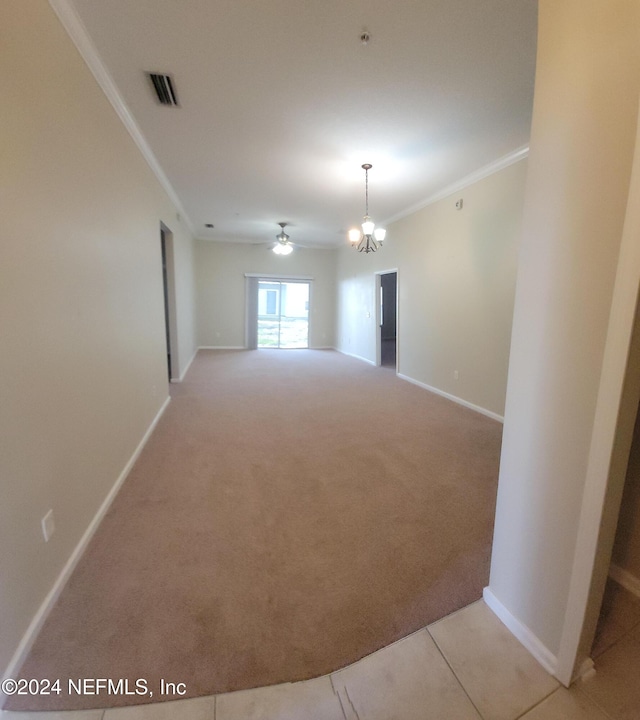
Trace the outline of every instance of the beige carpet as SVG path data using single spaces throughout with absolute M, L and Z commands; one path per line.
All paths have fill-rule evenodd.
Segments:
M 331 351 L 251 351 L 201 351 L 182 385 L 174 385 L 169 406 L 43 628 L 19 676 L 29 678 L 60 678 L 63 692 L 59 696 L 11 697 L 5 709 L 77 709 L 159 701 L 160 680 L 185 683 L 187 697 L 304 679 L 334 671 L 481 597 L 488 575 L 502 425 L 397 378 L 393 371 L 374 367 Z M 128 679 L 130 691 L 141 678 L 154 695 L 68 694 L 68 678 Z

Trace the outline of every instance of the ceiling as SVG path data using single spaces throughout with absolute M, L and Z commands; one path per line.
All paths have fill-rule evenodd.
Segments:
M 358 225 L 364 213 L 364 162 L 374 165 L 369 173 L 370 213 L 379 225 L 401 216 L 457 181 L 528 143 L 534 83 L 537 10 L 536 0 L 165 0 L 56 0 L 77 13 L 116 89 L 171 186 L 196 236 L 213 240 L 268 243 L 279 231 L 278 222 L 287 221 L 291 240 L 314 247 L 334 247 L 346 242 L 347 228 Z M 146 71 L 172 74 L 180 107 L 162 107 L 156 98 Z M 364 30 L 371 35 L 367 45 L 359 40 Z

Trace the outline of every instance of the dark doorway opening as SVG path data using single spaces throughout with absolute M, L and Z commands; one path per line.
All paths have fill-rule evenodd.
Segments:
M 172 374 L 171 342 L 169 304 L 169 278 L 168 265 L 167 234 L 165 229 L 161 226 L 161 243 L 162 263 L 164 302 L 165 327 L 166 341 L 168 379 L 171 382 Z
M 379 322 L 380 366 L 397 369 L 397 272 L 380 273 L 380 315 Z

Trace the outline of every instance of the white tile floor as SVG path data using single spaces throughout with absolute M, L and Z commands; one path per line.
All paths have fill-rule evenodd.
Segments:
M 567 690 L 545 672 L 484 604 L 480 601 L 325 678 L 188 700 L 107 710 L 45 713 L 2 713 L 1 720 L 236 720 L 636 720 L 640 717 L 640 684 L 637 671 L 640 666 L 640 624 L 609 647 L 597 658 L 597 673 L 593 679 Z

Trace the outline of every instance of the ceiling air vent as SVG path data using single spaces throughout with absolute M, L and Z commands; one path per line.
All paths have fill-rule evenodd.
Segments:
M 176 96 L 171 78 L 169 75 L 152 73 L 148 73 L 148 75 L 151 80 L 158 99 L 162 105 L 173 106 L 178 106 L 177 96 Z

